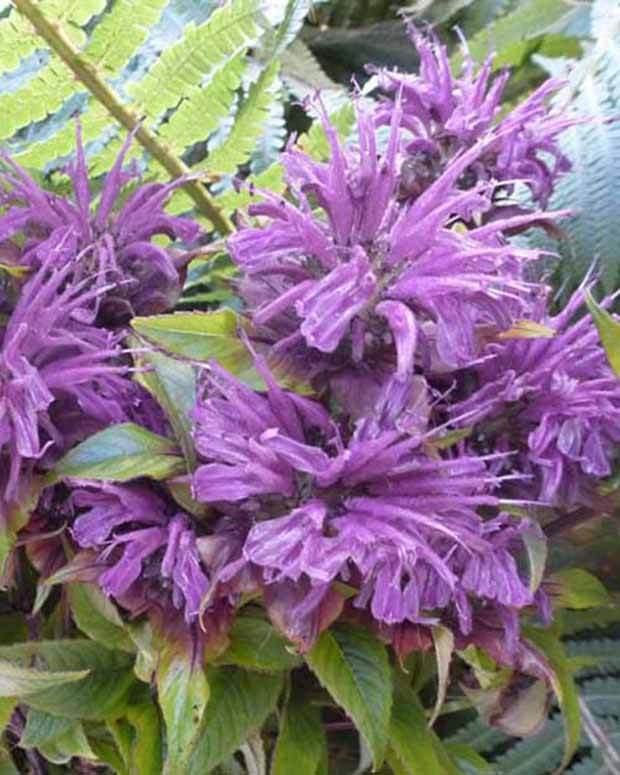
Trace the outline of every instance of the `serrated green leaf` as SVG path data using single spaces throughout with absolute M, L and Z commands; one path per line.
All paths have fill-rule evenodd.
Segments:
M 296 654 L 292 652 L 292 647 L 274 628 L 272 624 L 258 614 L 239 614 L 232 626 L 229 637 L 230 643 L 227 649 L 218 660 L 221 664 L 235 664 L 247 669 L 271 672 L 289 670 L 301 665 L 301 658 Z
M 124 482 L 144 475 L 154 479 L 165 479 L 185 471 L 182 459 L 174 454 L 175 444 L 171 440 L 155 434 L 133 423 L 125 423 L 111 426 L 91 436 L 68 452 L 55 466 L 50 477 L 50 484 L 65 478 L 74 478 Z
M 140 356 L 138 362 L 147 366 L 149 370 L 139 373 L 137 378 L 155 398 L 166 413 L 187 463 L 188 471 L 193 470 L 196 462 L 196 455 L 191 434 L 191 421 L 190 416 L 196 401 L 196 380 L 193 367 L 189 365 L 156 352 L 150 352 Z
M 438 752 L 439 741 L 435 733 L 430 729 L 424 708 L 415 692 L 401 681 L 397 681 L 394 694 L 394 702 L 390 724 L 388 761 L 391 765 L 396 760 L 404 775 L 445 775 L 446 771 L 440 759 Z
M 586 293 L 586 300 L 587 305 L 598 331 L 610 365 L 616 375 L 620 377 L 620 323 L 613 318 L 608 312 L 598 305 L 590 293 Z
M 375 767 L 379 767 L 383 760 L 388 740 L 392 695 L 391 675 L 385 647 L 370 633 L 350 626 L 342 625 L 323 632 L 312 649 L 305 655 L 306 661 L 321 683 L 336 701 L 350 716 L 371 750 Z
M 56 764 L 64 764 L 74 757 L 79 757 L 89 759 L 97 759 L 90 746 L 82 725 L 79 721 L 55 716 L 31 708 L 28 713 L 26 726 L 18 744 L 23 748 L 37 748 L 45 757 L 49 761 Z
M 159 775 L 162 771 L 162 733 L 159 714 L 153 703 L 130 706 L 127 713 L 128 720 L 134 729 L 134 736 L 130 751 L 130 775 Z
M 251 355 L 238 336 L 239 320 L 236 314 L 230 309 L 222 309 L 215 312 L 181 312 L 168 315 L 161 315 L 133 318 L 132 325 L 133 329 L 148 341 L 174 354 L 195 360 L 206 362 L 213 358 L 222 366 L 240 378 L 255 384 L 257 376 L 253 369 Z
M 554 602 L 558 607 L 573 609 L 585 609 L 608 605 L 612 603 L 611 597 L 601 582 L 589 572 L 579 568 L 562 569 L 550 575 L 549 580 L 551 586 Z
M 271 775 L 288 775 L 294 771 L 297 775 L 316 775 L 326 748 L 326 741 L 319 709 L 313 706 L 301 695 L 294 695 L 289 701 L 282 716 L 279 733 L 274 753 L 271 771 Z
M 0 658 L 0 697 L 9 698 L 18 697 L 22 698 L 52 687 L 57 687 L 84 679 L 89 674 L 89 670 L 61 671 L 44 671 L 36 669 L 21 667 Z
M 90 719 L 94 720 L 112 718 L 121 714 L 125 711 L 130 691 L 136 684 L 132 670 L 132 657 L 125 653 L 109 650 L 97 643 L 84 640 L 60 640 L 31 642 L 0 648 L 0 658 L 3 664 L 12 664 L 15 669 L 19 669 L 25 677 L 28 672 L 51 676 L 49 683 L 53 688 L 42 690 L 44 685 L 27 692 L 27 701 L 29 706 L 55 715 L 82 720 Z M 59 673 L 70 676 L 70 682 L 54 684 L 54 675 Z M 36 670 L 29 666 L 36 659 Z
M 277 675 L 249 672 L 236 668 L 221 667 L 210 670 L 209 677 L 211 692 L 197 746 L 190 760 L 188 772 L 207 773 L 224 761 L 243 744 L 252 732 L 261 728 L 266 718 L 274 709 L 282 687 L 282 676 Z
M 552 685 L 561 709 L 565 733 L 565 747 L 561 768 L 566 767 L 571 760 L 578 746 L 581 732 L 581 722 L 578 698 L 578 694 L 567 655 L 558 635 L 553 629 L 545 629 L 529 626 L 524 628 L 524 634 L 545 656 L 553 671 Z
M 74 620 L 81 631 L 90 638 L 105 645 L 107 648 L 118 649 L 131 653 L 135 653 L 135 647 L 123 624 L 122 620 L 115 606 L 100 590 L 96 585 L 84 583 L 72 583 L 65 586 Z
M 161 652 L 156 671 L 156 678 L 159 701 L 166 727 L 167 753 L 164 772 L 168 775 L 186 775 L 189 760 L 201 729 L 201 724 L 209 696 L 209 686 L 204 668 L 201 664 L 192 664 L 192 655 L 180 649 L 169 647 Z

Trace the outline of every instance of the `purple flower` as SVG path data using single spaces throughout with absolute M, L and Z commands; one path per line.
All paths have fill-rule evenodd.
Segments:
M 589 502 L 597 479 L 610 475 L 620 436 L 620 382 L 611 369 L 590 315 L 574 318 L 584 301 L 584 291 L 579 289 L 559 315 L 550 316 L 541 308 L 536 320 L 556 332 L 551 338 L 514 339 L 488 346 L 486 356 L 474 370 L 477 386 L 471 395 L 451 407 L 452 416 L 466 414 L 465 425 L 476 424 L 474 439 L 494 438 L 496 446 L 509 445 L 520 449 L 518 458 L 511 459 L 514 466 L 535 477 L 526 487 L 515 484 L 517 493 L 530 498 L 535 497 L 548 504 L 568 507 Z
M 163 209 L 171 194 L 183 181 L 167 184 L 151 183 L 137 187 L 124 204 L 116 206 L 124 186 L 137 175 L 137 171 L 123 172 L 123 164 L 131 139 L 130 135 L 103 185 L 96 210 L 92 213 L 88 174 L 79 129 L 77 130 L 77 161 L 68 168 L 73 187 L 73 199 L 61 197 L 43 190 L 10 158 L 4 157 L 11 171 L 2 176 L 8 188 L 0 200 L 7 207 L 0 218 L 0 243 L 21 233 L 25 234 L 21 263 L 38 268 L 52 246 L 56 250 L 59 265 L 79 254 L 80 260 L 73 264 L 74 282 L 93 277 L 99 286 L 108 286 L 105 296 L 97 296 L 95 312 L 108 324 L 122 323 L 135 314 L 143 315 L 167 311 L 173 307 L 180 292 L 180 279 L 173 252 L 153 242 L 153 237 L 162 235 L 172 240 L 194 241 L 200 232 L 198 225 L 188 218 L 169 216 Z
M 187 624 L 196 622 L 202 611 L 217 602 L 224 602 L 228 608 L 236 598 L 238 586 L 233 589 L 232 585 L 220 593 L 219 586 L 229 580 L 225 572 L 233 567 L 233 575 L 238 573 L 233 561 L 239 558 L 240 544 L 236 532 L 222 528 L 213 535 L 198 538 L 191 519 L 150 489 L 140 485 L 97 484 L 86 482 L 71 493 L 72 507 L 78 515 L 73 524 L 72 534 L 79 547 L 94 554 L 91 565 L 97 569 L 97 580 L 103 591 L 136 615 L 153 609 L 182 612 Z
M 570 169 L 570 163 L 557 146 L 557 136 L 575 121 L 556 111 L 550 111 L 547 100 L 563 83 L 550 79 L 501 120 L 497 120 L 503 93 L 510 74 L 505 70 L 492 79 L 492 55 L 478 72 L 470 55 L 465 51 L 461 77 L 454 78 L 446 47 L 432 34 L 426 36 L 410 25 L 409 30 L 420 57 L 419 75 L 374 69 L 379 86 L 402 104 L 404 126 L 408 137 L 405 146 L 408 155 L 403 162 L 402 196 L 418 195 L 432 182 L 459 152 L 471 147 L 484 138 L 497 138 L 463 173 L 458 182 L 461 187 L 468 188 L 484 181 L 507 181 L 502 193 L 511 194 L 515 180 L 525 181 L 537 203 L 545 207 L 559 175 Z M 395 108 L 391 100 L 384 100 L 377 109 L 377 123 L 389 124 Z
M 19 300 L 6 325 L 0 351 L 0 461 L 10 469 L 4 486 L 6 499 L 10 500 L 16 496 L 23 465 L 31 465 L 48 453 L 58 455 L 77 437 L 124 419 L 123 404 L 130 383 L 124 376 L 127 370 L 118 359 L 121 351 L 117 335 L 81 322 L 82 313 L 95 299 L 98 291 L 87 287 L 87 281 L 75 284 L 70 281 L 75 264 L 68 262 L 58 269 L 50 246 L 51 255 L 22 288 Z
M 539 254 L 508 245 L 502 230 L 527 223 L 531 216 L 495 220 L 477 228 L 473 221 L 490 209 L 492 188 L 484 183 L 462 192 L 456 185 L 461 174 L 487 150 L 491 141 L 484 141 L 458 156 L 418 197 L 402 202 L 398 192 L 402 181 L 400 141 L 401 110 L 398 102 L 393 110 L 387 147 L 381 153 L 377 146 L 376 129 L 369 114 L 358 111 L 359 149 L 343 149 L 332 126 L 324 119 L 332 154 L 329 163 L 318 163 L 296 149 L 282 156 L 294 202 L 266 193 L 263 202 L 250 206 L 250 214 L 265 220 L 262 226 L 242 228 L 227 241 L 233 258 L 244 275 L 239 288 L 250 311 L 258 340 L 272 343 L 272 354 L 313 378 L 347 369 L 360 371 L 395 370 L 399 379 L 406 380 L 418 360 L 423 364 L 437 358 L 449 367 L 466 365 L 480 352 L 482 335 L 508 329 L 516 319 L 526 316 L 541 287 L 526 281 L 524 269 Z
M 470 632 L 477 607 L 498 606 L 513 623 L 520 608 L 533 604 L 533 597 L 516 565 L 523 530 L 532 526 L 500 513 L 496 490 L 503 481 L 490 473 L 485 457 L 428 454 L 425 447 L 429 437 L 424 414 L 414 409 L 422 386 L 412 380 L 387 382 L 369 417 L 359 420 L 352 429 L 338 427 L 319 404 L 280 389 L 258 362 L 269 389 L 263 394 L 253 392 L 217 366 L 212 366 L 195 413 L 195 441 L 203 462 L 193 476 L 194 497 L 251 524 L 242 553 L 247 562 L 260 570 L 262 584 L 271 601 L 278 601 L 278 589 L 289 600 L 292 590 L 305 590 L 289 612 L 289 636 L 317 630 L 307 624 L 338 580 L 356 588 L 355 606 L 369 610 L 377 623 L 390 625 L 406 622 L 429 624 L 454 613 L 461 632 Z M 483 505 L 494 514 L 484 521 L 476 511 Z

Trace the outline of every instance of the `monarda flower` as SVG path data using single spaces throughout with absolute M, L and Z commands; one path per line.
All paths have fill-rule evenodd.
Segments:
M 204 612 L 203 625 L 208 630 L 212 617 L 228 619 L 238 598 L 237 588 L 226 587 L 225 582 L 238 571 L 233 561 L 240 559 L 241 544 L 237 533 L 226 525 L 209 536 L 198 537 L 192 519 L 161 495 L 142 485 L 115 485 L 103 483 L 76 482 L 69 501 L 76 516 L 71 528 L 73 539 L 81 550 L 70 566 L 76 577 L 96 580 L 102 590 L 135 616 L 156 610 L 167 615 L 181 615 L 186 624 L 196 624 Z M 226 574 L 229 563 L 233 568 L 233 574 Z
M 130 136 L 104 182 L 96 209 L 92 209 L 88 175 L 79 129 L 77 135 L 77 160 L 68 169 L 73 188 L 73 200 L 43 190 L 10 157 L 4 159 L 11 170 L 1 176 L 7 188 L 0 201 L 6 208 L 0 219 L 0 243 L 18 234 L 25 235 L 21 264 L 38 267 L 52 246 L 64 245 L 57 254 L 59 263 L 80 256 L 80 261 L 73 264 L 74 282 L 93 277 L 98 286 L 107 286 L 106 295 L 96 297 L 96 311 L 108 326 L 123 323 L 132 316 L 158 313 L 171 310 L 180 294 L 180 277 L 172 252 L 153 241 L 158 234 L 171 240 L 194 241 L 201 230 L 190 218 L 169 216 L 163 209 L 170 196 L 184 181 L 167 184 L 151 183 L 137 187 L 124 204 L 119 203 L 124 186 L 138 175 L 136 171 L 123 171 L 123 163 L 131 140 Z
M 560 112 L 549 110 L 548 100 L 562 84 L 551 78 L 501 120 L 497 120 L 504 89 L 510 75 L 505 70 L 492 79 L 492 55 L 477 73 L 473 59 L 465 51 L 462 74 L 458 79 L 453 76 L 447 49 L 432 33 L 426 36 L 410 25 L 410 33 L 420 58 L 419 74 L 401 73 L 384 69 L 374 70 L 379 87 L 402 104 L 406 157 L 403 163 L 402 196 L 418 195 L 445 169 L 460 152 L 473 146 L 483 138 L 497 138 L 465 170 L 457 182 L 461 188 L 468 188 L 484 181 L 505 181 L 506 185 L 500 189 L 503 197 L 512 192 L 516 180 L 525 183 L 538 203 L 545 208 L 558 176 L 570 169 L 570 162 L 561 152 L 557 143 L 557 136 L 575 121 Z M 377 108 L 376 119 L 379 124 L 390 124 L 394 103 L 386 98 Z
M 456 185 L 458 178 L 485 150 L 484 142 L 457 157 L 419 197 L 401 202 L 400 107 L 395 105 L 387 148 L 379 153 L 375 128 L 370 116 L 362 111 L 358 113 L 359 148 L 343 149 L 332 126 L 324 121 L 331 148 L 331 160 L 323 164 L 294 149 L 282 156 L 292 201 L 266 193 L 262 202 L 249 207 L 250 214 L 265 220 L 262 226 L 242 228 L 227 241 L 233 258 L 244 275 L 239 289 L 250 311 L 258 341 L 272 343 L 272 355 L 313 378 L 348 369 L 369 372 L 394 369 L 399 380 L 408 379 L 418 358 L 424 365 L 436 360 L 451 368 L 466 365 L 478 355 L 485 337 L 510 328 L 515 320 L 526 316 L 541 288 L 524 279 L 524 267 L 539 255 L 534 251 L 521 250 L 505 243 L 501 218 L 481 227 L 465 227 L 492 205 L 487 183 L 462 192 Z
M 470 396 L 450 407 L 453 417 L 465 412 L 467 425 L 475 424 L 474 440 L 519 449 L 519 456 L 510 459 L 512 465 L 533 478 L 524 488 L 515 481 L 515 489 L 525 497 L 535 497 L 550 505 L 569 507 L 590 501 L 597 479 L 610 475 L 620 439 L 620 382 L 611 369 L 591 317 L 587 315 L 574 319 L 585 299 L 582 288 L 576 292 L 563 310 L 557 316 L 548 316 L 542 307 L 536 321 L 550 330 L 551 337 L 516 339 L 490 345 L 479 365 L 473 370 L 476 386 Z
M 80 322 L 81 312 L 91 304 L 98 291 L 87 287 L 87 282 L 75 284 L 69 281 L 73 271 L 73 262 L 67 262 L 58 269 L 50 245 L 50 257 L 26 283 L 6 325 L 0 351 L 0 466 L 7 466 L 9 473 L 4 483 L 5 497 L 8 501 L 16 496 L 23 467 L 30 467 L 46 455 L 58 455 L 76 440 L 76 432 L 82 436 L 124 419 L 123 398 L 127 393 L 126 369 L 119 360 L 121 350 L 116 335 Z
M 192 478 L 195 498 L 250 526 L 243 548 L 243 557 L 258 574 L 267 605 L 276 621 L 286 621 L 288 636 L 306 646 L 317 631 L 311 620 L 334 593 L 334 582 L 343 582 L 355 590 L 353 605 L 369 612 L 378 626 L 411 622 L 427 625 L 451 618 L 458 632 L 469 633 L 479 609 L 498 609 L 512 642 L 516 642 L 519 610 L 533 603 L 533 595 L 517 566 L 517 556 L 522 548 L 522 531 L 533 526 L 501 513 L 497 491 L 503 481 L 490 473 L 485 457 L 430 452 L 423 379 L 387 382 L 373 412 L 350 428 L 339 428 L 318 403 L 280 389 L 262 368 L 268 392 L 255 393 L 217 366 L 212 366 L 196 409 L 194 438 L 202 461 Z M 481 506 L 490 512 L 486 520 L 477 513 Z

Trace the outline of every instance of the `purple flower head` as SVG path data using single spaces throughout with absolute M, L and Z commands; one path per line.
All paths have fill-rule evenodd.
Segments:
M 325 128 L 332 148 L 329 163 L 317 162 L 298 150 L 290 150 L 282 157 L 293 202 L 267 193 L 263 202 L 250 206 L 250 214 L 264 219 L 263 226 L 242 228 L 228 242 L 232 256 L 244 275 L 240 287 L 260 339 L 273 343 L 272 354 L 313 376 L 343 370 L 394 370 L 403 381 L 412 373 L 416 358 L 428 363 L 436 352 L 443 363 L 451 367 L 467 365 L 481 349 L 481 332 L 503 331 L 526 314 L 541 287 L 525 281 L 524 267 L 539 255 L 534 251 L 520 250 L 505 243 L 502 230 L 528 219 L 499 219 L 478 228 L 472 222 L 491 207 L 490 187 L 484 183 L 463 192 L 455 185 L 462 172 L 484 152 L 484 142 L 459 155 L 416 199 L 401 201 L 400 107 L 394 108 L 387 147 L 379 153 L 375 126 L 368 114 L 358 111 L 359 149 L 344 149 L 326 118 Z
M 579 289 L 559 315 L 549 316 L 541 309 L 537 320 L 556 333 L 551 337 L 516 339 L 490 345 L 487 356 L 474 370 L 478 386 L 471 395 L 450 408 L 454 417 L 467 412 L 466 424 L 477 423 L 479 438 L 493 436 L 497 447 L 506 444 L 520 449 L 519 457 L 511 459 L 514 465 L 534 477 L 537 498 L 552 505 L 572 506 L 590 499 L 596 479 L 610 475 L 620 436 L 620 382 L 611 369 L 590 315 L 574 318 L 583 303 L 584 291 Z M 532 485 L 530 481 L 522 496 L 532 498 Z M 517 480 L 515 486 L 518 494 L 521 488 Z
M 98 582 L 104 592 L 136 615 L 155 609 L 181 612 L 187 624 L 196 622 L 203 610 L 209 608 L 207 597 L 212 596 L 211 604 L 224 602 L 229 608 L 234 596 L 232 590 L 219 594 L 218 587 L 225 575 L 226 566 L 238 558 L 241 549 L 235 531 L 219 530 L 212 536 L 198 539 L 191 519 L 151 490 L 141 485 L 120 485 L 85 483 L 74 490 L 71 497 L 72 506 L 78 515 L 73 524 L 72 533 L 78 546 L 93 553 Z M 211 551 L 216 541 L 218 552 Z
M 155 236 L 162 235 L 172 240 L 194 241 L 200 229 L 191 219 L 167 215 L 163 209 L 171 194 L 183 181 L 176 181 L 166 185 L 155 183 L 139 186 L 123 204 L 116 205 L 125 185 L 137 175 L 137 171 L 123 171 L 123 164 L 132 136 L 128 138 L 112 169 L 106 177 L 96 209 L 92 210 L 88 174 L 80 132 L 78 127 L 76 161 L 68 167 L 73 189 L 73 199 L 61 197 L 43 190 L 10 158 L 4 157 L 11 170 L 2 176 L 9 189 L 2 194 L 6 210 L 0 218 L 0 243 L 22 232 L 25 238 L 21 262 L 27 265 L 38 267 L 52 247 L 62 244 L 62 249 L 56 253 L 59 264 L 79 254 L 81 260 L 73 268 L 76 281 L 95 275 L 98 285 L 110 285 L 104 298 L 98 296 L 96 310 L 107 324 L 123 323 L 134 314 L 150 314 L 167 311 L 173 307 L 180 291 L 180 278 L 172 252 L 152 241 Z
M 127 392 L 126 368 L 119 362 L 120 348 L 117 335 L 80 322 L 81 312 L 91 304 L 99 291 L 87 287 L 86 281 L 75 284 L 69 281 L 73 270 L 71 261 L 57 269 L 52 257 L 37 270 L 24 286 L 18 302 L 7 323 L 0 351 L 0 460 L 11 469 L 5 485 L 5 495 L 9 500 L 16 495 L 23 464 L 38 461 L 49 451 L 54 455 L 64 451 L 77 432 L 83 435 L 92 427 L 97 430 L 106 425 L 124 420 L 123 399 Z
M 407 155 L 403 163 L 403 195 L 417 195 L 432 182 L 459 152 L 471 147 L 481 139 L 496 137 L 496 142 L 490 145 L 461 175 L 457 184 L 465 189 L 487 180 L 506 181 L 508 186 L 503 188 L 504 195 L 511 192 L 515 179 L 527 183 L 535 200 L 545 208 L 558 176 L 570 168 L 570 163 L 557 146 L 557 136 L 575 121 L 549 109 L 548 99 L 563 83 L 549 79 L 526 100 L 501 120 L 497 120 L 503 92 L 510 74 L 505 70 L 492 79 L 492 55 L 488 58 L 477 73 L 474 61 L 466 50 L 461 77 L 453 77 L 447 49 L 432 33 L 426 36 L 410 25 L 411 37 L 420 57 L 420 74 L 409 74 L 386 70 L 376 70 L 378 85 L 402 104 L 403 116 L 402 122 L 407 134 L 406 149 Z M 389 124 L 395 108 L 391 100 L 384 100 L 377 109 L 378 124 Z
M 338 580 L 356 588 L 355 606 L 368 610 L 378 624 L 391 625 L 407 622 L 431 624 L 446 616 L 455 616 L 458 630 L 468 633 L 478 607 L 498 606 L 512 623 L 518 610 L 534 600 L 517 567 L 516 557 L 521 548 L 521 531 L 530 526 L 500 513 L 496 490 L 503 482 L 491 474 L 485 457 L 440 455 L 429 451 L 425 414 L 416 410 L 423 385 L 413 380 L 387 382 L 371 414 L 351 427 L 337 427 L 319 404 L 279 388 L 258 363 L 269 388 L 265 394 L 253 392 L 217 366 L 211 367 L 195 412 L 195 441 L 203 462 L 193 476 L 194 497 L 251 524 L 243 549 L 244 559 L 259 570 L 268 601 L 277 601 L 279 589 L 288 601 L 294 589 L 306 591 L 288 606 L 289 636 L 303 639 L 303 633 L 317 631 L 307 624 Z M 493 515 L 485 521 L 476 510 L 484 505 Z

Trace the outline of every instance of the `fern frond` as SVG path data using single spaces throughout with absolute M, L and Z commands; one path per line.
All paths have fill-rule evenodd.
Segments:
M 586 660 L 591 663 L 580 668 L 578 674 L 579 679 L 612 671 L 620 671 L 620 649 L 618 641 L 608 638 L 593 640 L 570 641 L 566 643 L 567 653 L 569 657 L 579 660 Z
M 0 73 L 16 69 L 23 60 L 44 46 L 40 38 L 33 29 L 29 21 L 13 8 L 8 16 L 0 20 Z M 69 36 L 74 44 L 80 46 L 84 43 L 86 37 L 84 32 L 81 28 L 93 17 L 103 11 L 106 5 L 106 0 L 72 0 L 68 2 L 61 0 L 43 0 L 40 4 L 41 10 L 47 15 L 61 25 L 69 24 L 68 30 Z
M 579 691 L 592 713 L 598 717 L 612 716 L 620 718 L 620 678 L 597 677 L 582 683 Z
M 313 158 L 319 160 L 327 160 L 330 154 L 330 148 L 328 139 L 321 121 L 315 120 L 307 133 L 300 138 L 299 143 L 300 147 L 309 155 Z M 336 130 L 340 138 L 344 143 L 349 137 L 355 123 L 355 111 L 352 103 L 348 102 L 344 105 L 329 115 L 329 121 Z
M 239 87 L 247 62 L 243 49 L 232 58 L 225 57 L 211 79 L 204 87 L 195 87 L 168 122 L 162 126 L 159 135 L 177 150 L 182 150 L 209 136 L 230 111 L 235 97 L 235 93 Z
M 164 52 L 142 80 L 128 90 L 147 118 L 155 119 L 167 109 L 176 107 L 181 99 L 187 98 L 217 66 L 223 56 L 233 57 L 256 42 L 262 30 L 257 23 L 259 7 L 257 0 L 231 0 L 213 12 L 207 21 L 198 26 L 189 24 L 183 38 Z
M 548 721 L 542 730 L 533 737 L 526 738 L 518 742 L 503 755 L 495 760 L 494 765 L 502 775 L 537 775 L 555 770 L 561 761 L 565 743 L 563 723 L 559 715 Z
M 562 105 L 571 95 L 574 113 L 590 120 L 565 132 L 560 138 L 560 146 L 573 165 L 572 170 L 561 178 L 551 201 L 552 208 L 568 208 L 576 211 L 576 215 L 561 225 L 568 237 L 558 246 L 564 260 L 560 268 L 561 279 L 569 279 L 576 285 L 595 260 L 597 262 L 605 292 L 609 293 L 616 289 L 620 275 L 620 221 L 617 193 L 620 189 L 620 123 L 617 119 L 620 111 L 620 51 L 614 42 L 620 35 L 620 11 L 615 1 L 597 0 L 592 11 L 594 25 L 600 17 L 599 29 L 592 30 L 601 36 L 589 55 L 574 69 L 566 90 L 558 95 L 558 104 Z
M 482 754 L 489 754 L 495 749 L 509 739 L 505 734 L 496 728 L 485 724 L 480 718 L 476 718 L 464 726 L 456 733 L 448 738 L 445 742 L 452 743 L 465 744 Z
M 221 145 L 214 149 L 205 162 L 201 163 L 198 167 L 221 173 L 233 173 L 237 168 L 248 160 L 269 117 L 270 106 L 278 97 L 281 87 L 278 75 L 280 64 L 276 59 L 261 74 L 256 82 L 251 86 L 247 98 L 238 113 L 232 130 L 226 139 Z

